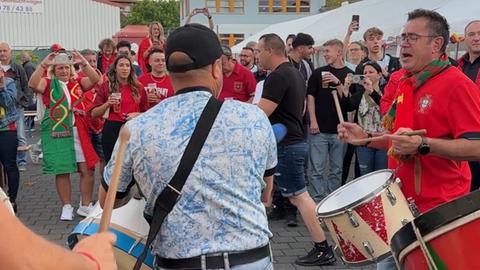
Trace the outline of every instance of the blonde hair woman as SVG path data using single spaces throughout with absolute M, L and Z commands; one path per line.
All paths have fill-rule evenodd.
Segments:
M 165 49 L 165 38 L 164 29 L 160 22 L 154 21 L 149 26 L 149 32 L 147 37 L 141 41 L 138 51 L 138 55 L 137 60 L 142 70 L 142 74 L 148 73 L 146 65 L 146 58 L 150 49 L 154 47 L 158 47 L 163 50 Z

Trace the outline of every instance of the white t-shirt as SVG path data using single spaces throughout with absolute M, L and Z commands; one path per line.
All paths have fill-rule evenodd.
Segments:
M 1 65 L 2 68 L 4 72 L 7 72 L 10 68 L 11 70 L 11 65 Z
M 258 82 L 256 86 L 254 97 L 252 101 L 252 104 L 258 104 L 262 96 L 264 83 L 265 80 L 261 80 L 263 81 Z

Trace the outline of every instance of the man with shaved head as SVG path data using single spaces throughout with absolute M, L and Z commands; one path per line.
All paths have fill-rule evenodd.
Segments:
M 278 177 L 275 177 L 275 182 L 284 197 L 288 198 L 293 205 L 297 207 L 311 235 L 314 245 L 313 249 L 306 255 L 297 259 L 296 264 L 307 266 L 316 266 L 332 264 L 336 261 L 331 246 L 329 246 L 315 213 L 315 203 L 307 191 L 305 183 L 304 166 L 307 153 L 306 133 L 302 119 L 305 109 L 306 86 L 304 77 L 288 60 L 285 54 L 285 45 L 282 39 L 276 34 L 266 34 L 259 39 L 259 63 L 267 69 L 272 71 L 265 81 L 261 100 L 258 105 L 269 117 L 271 124 L 284 124 L 287 128 L 287 134 L 277 147 L 278 155 Z
M 24 110 L 30 105 L 32 98 L 32 92 L 28 86 L 28 81 L 26 73 L 23 67 L 15 62 L 12 58 L 12 52 L 10 46 L 4 42 L 0 42 L 0 63 L 6 77 L 12 78 L 14 80 L 17 91 L 17 113 L 19 117 L 16 123 L 17 127 L 18 146 L 21 151 L 17 153 L 17 163 L 20 171 L 25 171 L 27 163 L 26 156 L 27 143 L 25 133 L 25 127 Z

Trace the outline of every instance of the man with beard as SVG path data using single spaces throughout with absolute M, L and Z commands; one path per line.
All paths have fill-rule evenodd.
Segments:
M 242 66 L 254 73 L 258 70 L 257 66 L 255 64 L 255 56 L 254 51 L 253 49 L 248 47 L 244 47 L 241 52 L 240 55 L 240 62 Z

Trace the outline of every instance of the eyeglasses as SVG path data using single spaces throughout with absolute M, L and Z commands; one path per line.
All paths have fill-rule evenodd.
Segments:
M 438 35 L 422 35 L 414 33 L 402 33 L 400 36 L 401 43 L 406 41 L 406 42 L 411 45 L 415 44 L 418 40 L 419 39 L 424 37 L 427 38 L 431 38 L 438 37 Z
M 357 51 L 361 51 L 361 49 L 359 48 L 350 48 L 349 51 L 353 52 Z

